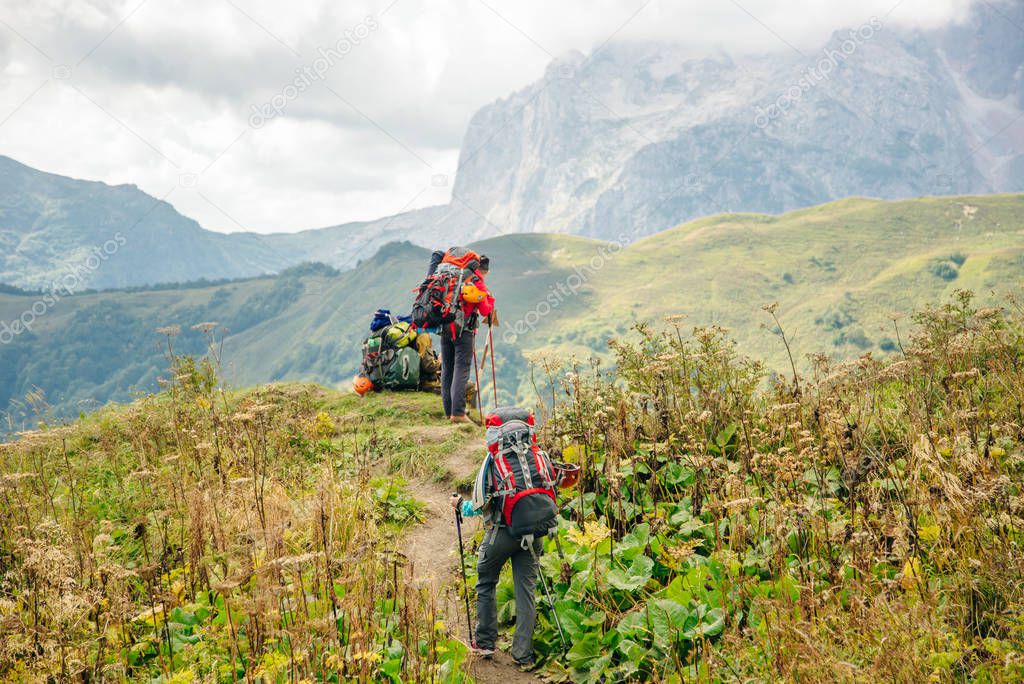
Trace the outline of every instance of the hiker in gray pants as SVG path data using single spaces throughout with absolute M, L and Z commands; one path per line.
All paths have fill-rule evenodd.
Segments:
M 465 421 L 466 407 L 466 389 L 473 361 L 473 352 L 476 329 L 466 328 L 453 343 L 446 334 L 440 334 L 441 350 L 441 377 L 442 399 L 445 415 L 451 420 L 454 416 L 457 422 Z
M 538 573 L 538 563 L 529 550 L 522 547 L 522 540 L 512 537 L 505 526 L 490 521 L 478 551 L 477 608 L 477 624 L 475 632 L 475 643 L 471 644 L 472 651 L 487 658 L 493 655 L 497 637 L 497 613 L 495 592 L 501 571 L 507 561 L 511 559 L 516 608 L 516 622 L 511 655 L 522 670 L 533 668 L 534 660 L 532 641 L 536 618 L 535 590 Z M 474 509 L 470 501 L 465 501 L 457 495 L 451 498 L 452 507 L 460 508 L 464 517 L 479 515 L 480 511 Z M 532 543 L 537 559 L 543 553 L 543 538 L 538 538 Z
M 497 325 L 494 310 L 494 298 L 487 290 L 484 280 L 489 271 L 489 258 L 484 255 L 480 255 L 473 270 L 472 284 L 465 284 L 459 300 L 463 310 L 465 327 L 454 340 L 445 328 L 440 334 L 441 342 L 441 389 L 443 405 L 446 417 L 452 422 L 458 423 L 469 422 L 466 412 L 466 390 L 471 368 L 474 361 L 474 351 L 475 335 L 478 324 L 478 317 L 482 316 L 488 325 Z M 466 301 L 461 298 L 469 287 L 477 291 L 482 300 L 474 302 Z M 432 260 L 431 273 L 436 266 L 433 262 L 439 253 L 435 252 Z
M 476 632 L 477 648 L 493 650 L 497 637 L 497 614 L 495 592 L 502 567 L 511 558 L 516 608 L 516 624 L 511 653 L 514 660 L 519 664 L 530 664 L 534 661 L 532 640 L 536 619 L 535 590 L 538 570 L 537 563 L 529 551 L 522 548 L 520 539 L 513 538 L 504 527 L 493 526 L 486 532 L 478 553 L 477 573 L 477 623 Z M 533 543 L 538 559 L 543 549 L 542 539 L 535 539 Z

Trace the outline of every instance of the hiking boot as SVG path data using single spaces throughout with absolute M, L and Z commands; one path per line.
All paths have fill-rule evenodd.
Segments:
M 470 648 L 470 652 L 475 655 L 479 656 L 485 659 L 491 659 L 495 652 L 493 648 L 483 647 L 473 644 Z
M 448 419 L 453 423 L 467 423 L 471 422 L 469 418 L 465 415 L 453 415 Z
M 536 661 L 531 660 L 529 661 L 515 661 L 517 667 L 520 671 L 525 673 L 532 672 L 536 669 L 537 665 Z

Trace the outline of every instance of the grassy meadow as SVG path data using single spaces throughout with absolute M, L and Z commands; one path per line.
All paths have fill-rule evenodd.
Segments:
M 550 539 L 542 563 L 568 644 L 564 651 L 552 613 L 542 602 L 535 643 L 545 678 L 578 682 L 1021 681 L 1024 670 L 1024 304 L 1010 297 L 998 307 L 979 307 L 968 292 L 957 292 L 941 306 L 926 307 L 910 317 L 892 356 L 839 361 L 817 354 L 806 373 L 771 374 L 720 327 L 692 327 L 679 316 L 635 329 L 610 345 L 615 363 L 587 365 L 545 354 L 535 369 L 545 449 L 582 467 L 580 484 L 562 492 L 561 556 Z M 305 384 L 278 384 L 228 392 L 217 383 L 217 345 L 207 336 L 209 354 L 203 359 L 175 356 L 163 390 L 127 406 L 106 408 L 69 425 L 45 426 L 0 449 L 0 681 L 471 681 L 472 663 L 436 587 L 415 580 L 404 551 L 427 514 L 408 483 L 435 483 L 443 500 L 451 459 L 481 442 L 471 425 L 438 437 L 439 401 L 420 392 L 359 397 Z M 515 620 L 510 576 L 499 585 L 499 618 L 508 625 Z M 470 533 L 466 566 L 472 587 L 477 535 Z M 456 567 L 448 567 L 446 585 L 458 588 Z M 778 323 L 780 311 L 769 305 L 761 314 Z M 169 352 L 180 331 L 164 330 Z

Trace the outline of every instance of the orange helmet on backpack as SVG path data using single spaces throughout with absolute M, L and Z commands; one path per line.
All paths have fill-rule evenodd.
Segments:
M 558 476 L 558 486 L 561 488 L 568 488 L 576 484 L 579 479 L 581 471 L 579 466 L 575 464 L 565 463 L 554 463 L 554 468 Z
M 374 384 L 370 378 L 365 375 L 357 375 L 353 381 L 353 388 L 356 393 L 362 396 L 374 390 Z
M 473 283 L 467 283 L 462 286 L 461 297 L 463 301 L 473 304 L 477 304 L 483 301 L 485 297 L 485 293 Z

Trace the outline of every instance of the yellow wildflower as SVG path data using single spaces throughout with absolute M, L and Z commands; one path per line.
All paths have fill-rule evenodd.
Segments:
M 332 418 L 328 413 L 321 411 L 315 417 L 313 426 L 316 437 L 322 439 L 333 437 L 336 433 L 336 426 Z
M 917 588 L 919 581 L 923 581 L 924 577 L 920 562 L 917 557 L 912 557 L 907 559 L 903 568 L 902 576 L 900 579 L 900 584 L 903 589 L 908 592 Z
M 602 523 L 598 521 L 586 521 L 582 531 L 577 528 L 573 528 L 568 531 L 568 538 L 575 543 L 590 548 L 594 548 L 604 540 L 610 537 L 610 530 Z
M 383 656 L 379 653 L 374 651 L 360 651 L 353 654 L 349 659 L 355 661 L 360 661 L 360 660 L 372 663 L 380 662 Z

